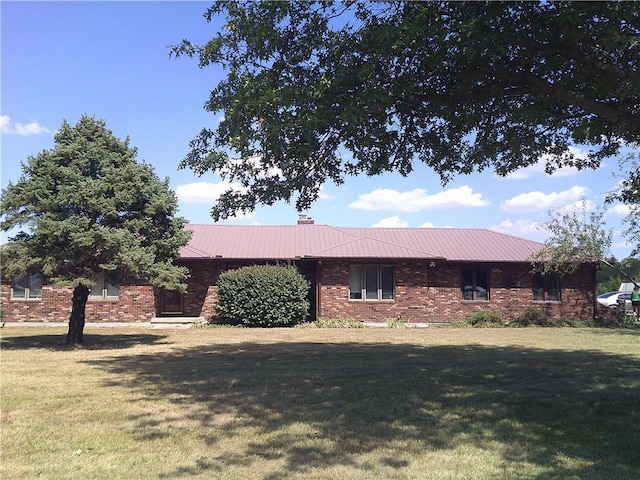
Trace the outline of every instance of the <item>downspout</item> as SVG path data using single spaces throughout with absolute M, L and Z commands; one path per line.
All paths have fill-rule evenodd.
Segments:
M 318 259 L 316 269 L 316 313 L 315 317 L 316 322 L 320 317 L 321 309 L 321 277 L 322 261 Z

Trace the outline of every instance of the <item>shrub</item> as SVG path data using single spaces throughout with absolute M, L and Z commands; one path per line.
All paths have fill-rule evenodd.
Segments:
M 467 317 L 465 321 L 467 324 L 478 327 L 504 326 L 504 321 L 502 317 L 498 312 L 491 310 L 485 310 L 483 311 L 475 312 Z
M 273 327 L 294 325 L 305 320 L 310 306 L 308 296 L 310 284 L 298 271 L 295 266 L 275 265 L 250 266 L 224 272 L 218 277 L 218 305 L 216 311 L 217 317 L 222 321 L 254 327 Z
M 532 307 L 528 309 L 520 315 L 510 322 L 510 326 L 519 326 L 523 327 L 530 326 L 549 326 L 550 323 L 545 312 L 540 309 Z
M 325 318 L 321 318 L 315 321 L 303 324 L 301 327 L 310 328 L 365 328 L 365 325 L 359 321 L 346 318 L 330 319 Z
M 398 318 L 391 318 L 387 320 L 387 324 L 388 328 L 406 328 L 407 326 L 407 322 L 400 317 L 396 317 Z

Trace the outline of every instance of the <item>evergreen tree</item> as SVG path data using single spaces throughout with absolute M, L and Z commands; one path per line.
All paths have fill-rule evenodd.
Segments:
M 111 282 L 147 281 L 158 287 L 184 290 L 188 269 L 174 265 L 180 247 L 188 242 L 191 233 L 183 229 L 187 220 L 177 216 L 177 197 L 169 187 L 168 179 L 160 180 L 150 165 L 136 161 L 137 150 L 129 145 L 129 139 L 121 140 L 115 137 L 102 121 L 84 115 L 74 127 L 65 121 L 55 136 L 55 147 L 28 158 L 22 165 L 22 174 L 16 183 L 10 183 L 2 192 L 0 199 L 1 227 L 4 231 L 21 226 L 27 226 L 28 233 L 22 232 L 2 247 L 3 275 L 9 278 L 31 272 L 41 273 L 53 283 L 73 286 L 73 294 L 67 343 L 82 343 L 85 306 L 97 274 L 104 273 Z

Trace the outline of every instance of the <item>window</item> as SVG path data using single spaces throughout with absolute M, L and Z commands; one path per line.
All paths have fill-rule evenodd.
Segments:
M 560 286 L 558 274 L 552 273 L 547 274 L 535 273 L 532 280 L 533 299 L 535 301 L 560 301 Z
M 42 296 L 42 276 L 38 274 L 27 274 L 16 278 L 12 282 L 12 288 L 11 295 L 13 299 L 40 299 Z
M 351 265 L 349 271 L 349 298 L 356 300 L 390 300 L 394 299 L 394 278 L 392 266 L 370 265 Z
M 463 269 L 461 273 L 462 295 L 463 300 L 489 300 L 489 292 L 488 271 L 485 269 Z
M 110 300 L 119 298 L 119 286 L 110 280 L 106 272 L 102 272 L 96 276 L 95 283 L 91 286 L 89 299 L 94 300 L 101 300 L 108 299 Z

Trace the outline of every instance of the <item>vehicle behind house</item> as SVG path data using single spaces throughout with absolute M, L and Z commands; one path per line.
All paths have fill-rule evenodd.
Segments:
M 598 295 L 597 300 L 599 304 L 605 307 L 609 308 L 618 309 L 618 297 L 625 292 L 617 291 L 611 291 Z
M 621 283 L 618 291 L 607 292 L 600 295 L 597 298 L 598 303 L 605 307 L 613 309 L 618 309 L 625 312 L 632 312 L 631 294 L 635 286 L 634 282 L 624 282 Z
M 623 292 L 631 293 L 635 287 L 635 283 L 631 282 L 625 282 L 621 283 L 618 291 Z
M 617 297 L 617 301 L 618 309 L 626 313 L 632 311 L 631 292 L 622 292 Z
M 632 311 L 632 307 L 631 296 L 634 289 L 637 283 L 631 282 L 623 282 L 620 286 L 619 291 L 624 293 L 618 294 L 616 301 L 619 309 L 626 313 Z

